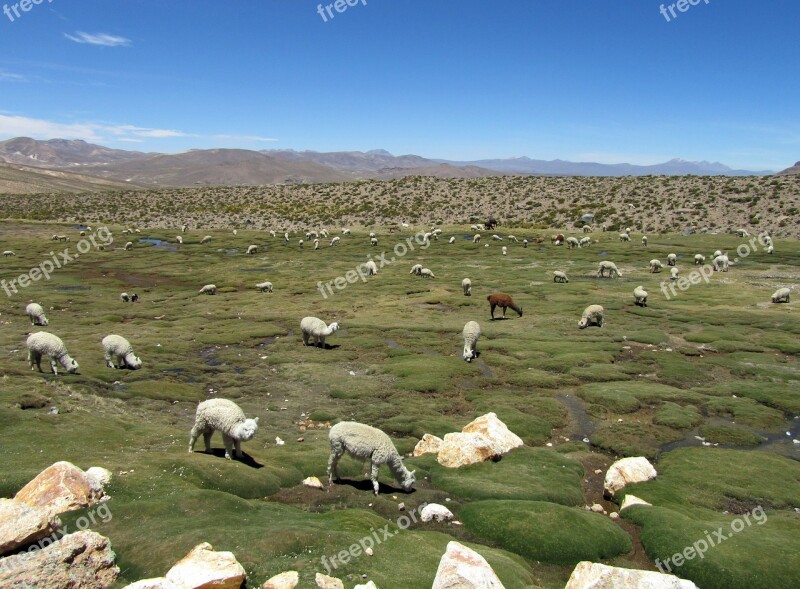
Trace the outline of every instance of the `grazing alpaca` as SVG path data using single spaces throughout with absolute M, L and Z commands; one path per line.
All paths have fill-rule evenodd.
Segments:
M 379 485 L 377 478 L 380 466 L 384 464 L 388 465 L 396 481 L 400 483 L 405 492 L 410 492 L 416 480 L 414 471 L 409 471 L 402 462 L 402 458 L 389 438 L 385 433 L 378 429 L 367 425 L 354 422 L 340 422 L 332 427 L 329 432 L 329 439 L 331 451 L 328 464 L 329 485 L 339 479 L 337 469 L 338 461 L 345 452 L 357 459 L 368 461 L 371 467 L 370 475 L 375 495 L 379 494 Z
M 325 338 L 339 330 L 339 324 L 335 322 L 328 325 L 320 319 L 313 317 L 306 317 L 302 319 L 300 324 L 303 335 L 304 345 L 309 345 L 309 339 L 313 337 L 317 346 L 325 348 Z
M 496 307 L 501 307 L 503 311 L 503 318 L 505 318 L 506 310 L 508 307 L 517 312 L 520 317 L 523 315 L 523 309 L 514 303 L 512 297 L 506 294 L 499 293 L 497 294 L 493 294 L 487 297 L 490 304 L 490 311 L 492 320 L 494 320 L 494 312 Z

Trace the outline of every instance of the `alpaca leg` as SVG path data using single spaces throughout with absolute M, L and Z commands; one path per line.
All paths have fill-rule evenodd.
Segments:
M 379 465 L 375 463 L 371 463 L 371 472 L 370 477 L 373 485 L 374 493 L 377 496 L 379 493 L 379 484 L 377 479 L 379 471 Z
M 244 456 L 243 455 L 241 448 L 241 440 L 235 439 L 234 438 L 235 456 L 240 459 Z
M 212 452 L 211 440 L 213 435 L 213 430 L 208 430 L 203 432 L 205 451 L 207 454 Z
M 231 461 L 233 452 L 233 439 L 228 435 L 223 433 L 223 439 L 225 450 L 225 458 Z
M 325 337 L 323 336 L 318 336 L 318 339 L 317 337 L 319 347 L 325 349 Z
M 111 357 L 111 353 L 107 351 L 104 355 L 104 358 L 106 362 L 107 367 L 110 368 L 115 368 L 115 367 L 112 362 Z
M 329 484 L 332 485 L 334 481 L 338 481 L 339 477 L 337 469 L 339 459 L 340 459 L 343 453 L 342 449 L 338 447 L 332 447 L 331 452 L 329 458 L 327 471 L 329 476 Z
M 490 311 L 492 320 L 494 320 L 494 313 L 496 306 L 495 304 L 491 304 L 491 306 Z
M 192 453 L 196 442 L 200 432 L 196 424 L 192 429 L 190 433 L 189 449 L 189 453 Z
M 54 375 L 57 376 L 58 374 L 57 369 L 57 365 L 55 359 L 52 357 L 50 357 L 50 361 L 51 369 Z
M 503 308 L 502 306 L 503 314 L 502 316 L 504 320 L 506 317 L 506 313 L 507 307 L 504 306 Z

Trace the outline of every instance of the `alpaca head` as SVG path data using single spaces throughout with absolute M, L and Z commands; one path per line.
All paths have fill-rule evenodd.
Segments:
M 415 471 L 408 471 L 407 469 L 405 475 L 401 484 L 402 487 L 405 492 L 410 492 L 415 482 L 416 482 Z
M 73 374 L 77 373 L 79 366 L 77 362 L 72 358 L 68 355 L 66 355 L 61 358 L 61 362 L 65 369 L 68 373 Z
M 463 359 L 470 363 L 472 359 L 477 358 L 477 350 L 471 349 L 469 345 L 465 345 L 463 353 Z
M 142 365 L 140 358 L 131 353 L 131 354 L 126 355 L 125 360 L 126 365 L 133 370 L 141 369 Z
M 578 325 L 580 329 L 584 329 L 588 327 L 589 323 L 589 321 L 588 317 L 582 317 L 578 324 Z
M 333 322 L 328 326 L 328 330 L 329 330 L 331 334 L 336 332 L 338 331 L 340 327 L 338 323 L 339 322 Z
M 258 417 L 251 419 L 247 419 L 236 427 L 236 437 L 241 441 L 250 441 L 255 435 L 258 428 Z

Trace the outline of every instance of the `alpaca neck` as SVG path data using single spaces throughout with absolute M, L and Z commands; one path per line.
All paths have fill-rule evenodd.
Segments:
M 404 480 L 407 476 L 409 472 L 398 455 L 392 459 L 388 461 L 388 465 L 390 469 L 395 476 L 396 479 L 400 480 Z

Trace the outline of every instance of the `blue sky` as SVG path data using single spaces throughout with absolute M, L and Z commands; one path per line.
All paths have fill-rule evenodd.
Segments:
M 676 158 L 717 161 L 745 169 L 783 169 L 800 159 L 800 42 L 797 35 L 800 7 L 798 0 L 704 0 L 673 17 L 660 14 L 661 0 L 365 0 L 324 21 L 314 0 L 38 0 L 24 13 L 16 0 L 0 0 L 12 17 L 0 12 L 0 140 L 16 136 L 80 138 L 118 148 L 171 152 L 210 147 L 261 149 L 366 150 L 377 149 L 451 159 L 526 156 L 535 158 L 649 164 Z

